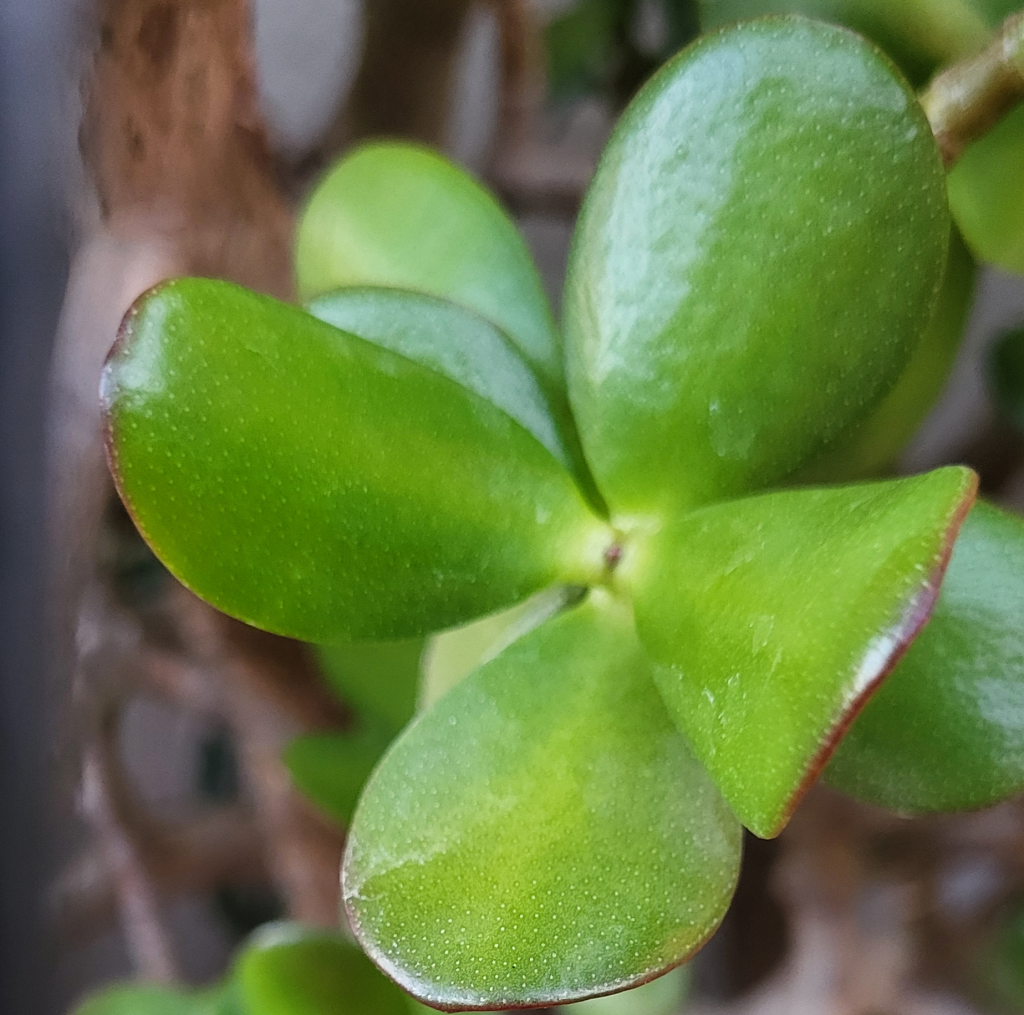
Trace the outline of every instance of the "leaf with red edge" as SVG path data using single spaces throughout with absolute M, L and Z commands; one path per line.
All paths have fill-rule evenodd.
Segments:
M 776 492 L 710 506 L 680 517 L 639 544 L 622 566 L 635 594 L 638 633 L 656 665 L 655 678 L 670 711 L 740 820 L 759 836 L 778 834 L 800 796 L 824 765 L 845 728 L 929 616 L 958 529 L 973 500 L 977 477 L 965 468 L 945 468 L 914 478 L 853 486 Z
M 342 882 L 351 925 L 370 956 L 407 991 L 441 1010 L 494 1009 L 563 1003 L 638 985 L 682 962 L 710 936 L 726 911 L 737 876 L 741 844 L 740 827 L 672 723 L 656 690 L 626 609 L 603 591 L 594 591 L 584 603 L 545 622 L 454 687 L 402 734 L 369 781 L 350 829 Z
M 931 620 L 887 681 L 857 719 L 824 773 L 827 782 L 851 795 L 907 814 L 984 807 L 1024 790 L 1024 520 L 979 502 L 967 518 L 957 543 Z

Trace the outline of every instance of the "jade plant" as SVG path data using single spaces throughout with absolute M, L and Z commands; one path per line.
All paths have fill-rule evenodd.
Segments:
M 743 829 L 774 837 L 820 773 L 837 788 L 906 813 L 984 806 L 1024 788 L 1024 524 L 975 498 L 976 476 L 960 466 L 904 478 L 848 482 L 871 468 L 849 450 L 887 438 L 887 417 L 948 292 L 951 232 L 946 175 L 929 122 L 905 77 L 874 45 L 845 29 L 795 17 L 768 17 L 703 37 L 657 71 L 621 117 L 585 197 L 571 249 L 559 328 L 520 235 L 489 193 L 440 156 L 404 143 L 369 143 L 343 158 L 312 195 L 297 233 L 296 268 L 304 309 L 210 279 L 175 279 L 145 293 L 128 313 L 101 380 L 111 468 L 122 498 L 151 547 L 181 581 L 221 610 L 267 630 L 321 644 L 342 682 L 383 644 L 392 661 L 363 690 L 378 722 L 359 749 L 306 740 L 289 752 L 296 779 L 350 827 L 341 878 L 348 923 L 372 961 L 409 993 L 436 1009 L 496 1009 L 570 1002 L 643 984 L 684 962 L 716 931 L 737 882 Z M 414 710 L 406 675 L 423 637 L 509 609 L 471 673 L 436 677 L 362 789 L 352 776 Z

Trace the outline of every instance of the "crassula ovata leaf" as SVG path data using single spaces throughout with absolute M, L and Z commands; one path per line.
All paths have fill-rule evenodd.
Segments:
M 236 1003 L 230 985 L 200 990 L 152 985 L 124 984 L 112 986 L 92 995 L 75 1008 L 74 1015 L 247 1015 Z
M 358 147 L 337 163 L 315 189 L 298 224 L 295 260 L 299 291 L 304 299 L 341 287 L 367 285 L 414 290 L 451 300 L 494 322 L 512 341 L 550 387 L 563 387 L 560 339 L 536 268 L 518 229 L 492 195 L 464 171 L 433 151 L 404 142 L 374 142 Z
M 680 517 L 636 547 L 626 577 L 635 590 L 637 627 L 642 642 L 655 663 L 655 679 L 670 711 L 739 819 L 758 836 L 777 835 L 801 794 L 825 764 L 843 730 L 928 617 L 958 529 L 974 497 L 976 478 L 968 469 L 950 467 L 912 478 L 852 486 L 774 492 L 705 507 Z
M 943 283 L 935 310 L 924 337 L 908 362 L 895 386 L 875 410 L 840 438 L 796 477 L 800 481 L 840 482 L 877 476 L 891 466 L 912 439 L 944 388 L 961 343 L 968 313 L 972 305 L 977 275 L 977 265 L 954 226 L 951 231 L 949 255 Z
M 1017 328 L 1002 335 L 990 351 L 988 370 L 990 386 L 998 407 L 1002 414 L 1012 422 L 1018 430 L 1024 433 L 1024 328 Z
M 453 1010 L 553 1004 L 637 985 L 683 961 L 707 939 L 723 916 L 735 884 L 741 844 L 739 825 L 671 722 L 650 678 L 649 666 L 635 639 L 627 609 L 598 590 L 582 604 L 550 619 L 457 685 L 402 733 L 368 783 L 351 827 L 343 870 L 343 891 L 352 926 L 368 954 L 406 990 L 435 1007 Z
M 588 461 L 613 514 L 648 514 L 756 489 L 788 474 L 874 407 L 896 380 L 924 332 L 941 281 L 949 230 L 944 173 L 929 126 L 913 93 L 875 47 L 846 30 L 798 18 L 766 18 L 703 38 L 664 66 L 641 91 L 616 127 L 585 200 L 570 255 L 564 310 L 570 396 Z
M 829 784 L 858 797 L 904 813 L 975 808 L 987 805 L 1024 790 L 1024 520 L 979 502 L 968 516 L 956 545 L 931 619 L 883 686 L 867 705 L 839 747 L 824 775 Z
M 587 584 L 600 569 L 605 526 L 591 515 L 569 474 L 533 436 L 496 407 L 455 382 L 404 357 L 347 334 L 294 308 L 223 282 L 182 278 L 144 293 L 130 311 L 103 373 L 102 393 L 108 428 L 108 455 L 118 488 L 141 532 L 170 570 L 200 596 L 231 615 L 276 633 L 322 642 L 413 636 L 458 623 L 515 602 L 558 580 Z
M 409 1015 L 409 1004 L 403 992 L 379 973 L 359 949 L 336 933 L 304 928 L 296 924 L 272 924 L 261 929 L 250 940 L 237 965 L 238 993 L 246 1015 Z
M 419 293 L 387 288 L 354 287 L 336 290 L 311 300 L 306 307 L 313 315 L 345 331 L 377 344 L 445 375 L 507 412 L 569 469 L 573 466 L 549 403 L 534 373 L 504 335 L 489 321 L 453 303 Z

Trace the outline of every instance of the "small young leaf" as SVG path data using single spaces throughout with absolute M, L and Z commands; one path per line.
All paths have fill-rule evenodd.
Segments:
M 340 331 L 295 308 L 223 282 L 185 278 L 152 289 L 135 303 L 104 371 L 102 389 L 108 428 L 108 453 L 116 483 L 142 534 L 173 573 L 211 604 L 258 627 L 314 642 L 403 638 L 444 628 L 507 606 L 557 581 L 587 584 L 599 570 L 604 525 L 590 514 L 575 484 L 551 454 L 510 417 L 466 388 L 419 364 Z
M 943 390 L 962 340 L 967 317 L 974 297 L 977 265 L 954 227 L 945 277 L 936 309 L 923 340 L 913 354 L 897 384 L 877 409 L 798 475 L 800 482 L 842 482 L 878 476 L 891 466 L 913 437 Z
M 130 984 L 108 987 L 90 996 L 75 1009 L 74 1015 L 250 1015 L 238 1006 L 235 1000 L 233 986 L 229 984 L 202 990 L 191 990 L 184 988 Z
M 977 477 L 967 469 L 947 468 L 914 478 L 854 486 L 776 492 L 714 505 L 680 517 L 636 548 L 636 561 L 623 563 L 635 593 L 639 637 L 656 662 L 655 679 L 673 716 L 742 823 L 765 838 L 779 833 L 800 796 L 826 762 L 842 732 L 929 616 L 956 532 L 973 499 Z
M 989 363 L 989 374 L 991 386 L 1000 410 L 1024 434 L 1024 328 L 1019 328 L 1002 335 L 992 350 Z
M 874 46 L 842 29 L 798 18 L 768 18 L 700 39 L 654 75 L 625 113 L 605 152 L 580 215 L 571 255 L 564 302 L 570 396 L 589 463 L 608 504 L 620 514 L 648 514 L 759 488 L 787 475 L 874 408 L 898 378 L 930 318 L 945 263 L 949 224 L 943 168 L 929 125 L 913 93 Z
M 335 646 L 319 645 L 316 651 L 323 673 L 341 700 L 355 707 L 360 714 L 385 720 L 393 736 L 411 719 L 415 711 L 420 677 L 420 662 L 424 647 L 424 639 L 409 639 L 403 641 L 344 644 Z
M 292 740 L 285 751 L 284 760 L 294 783 L 303 794 L 343 828 L 348 826 L 363 787 L 380 758 L 394 738 L 396 731 L 386 722 L 362 716 L 357 719 L 355 728 L 349 731 L 305 734 Z
M 262 928 L 251 940 L 239 960 L 236 975 L 240 995 L 246 1015 L 409 1015 L 407 999 L 401 990 L 381 975 L 359 949 L 334 933 L 303 928 L 294 924 L 275 924 Z
M 564 1002 L 639 984 L 683 961 L 707 939 L 723 916 L 735 883 L 740 853 L 739 826 L 664 711 L 627 614 L 599 590 L 581 605 L 547 621 L 459 684 L 406 730 L 371 777 L 351 827 L 343 870 L 343 892 L 353 928 L 369 955 L 404 988 L 435 1007 L 450 1009 L 532 1006 Z
M 356 287 L 337 290 L 311 300 L 307 308 L 313 315 L 342 330 L 390 350 L 441 373 L 498 406 L 519 423 L 569 469 L 573 466 L 546 395 L 520 354 L 493 324 L 456 304 L 414 292 L 383 288 Z
M 829 784 L 858 797 L 904 813 L 981 808 L 1024 790 L 1024 521 L 980 502 L 972 509 L 959 537 L 931 620 L 843 740 L 824 775 Z
M 511 220 L 489 192 L 467 174 L 433 151 L 405 143 L 377 142 L 361 146 L 343 158 L 317 186 L 301 218 L 296 239 L 296 270 L 300 293 L 305 299 L 343 286 L 372 285 L 414 290 L 451 300 L 494 322 L 516 345 L 527 360 L 552 387 L 564 386 L 560 341 L 539 276 L 523 240 Z

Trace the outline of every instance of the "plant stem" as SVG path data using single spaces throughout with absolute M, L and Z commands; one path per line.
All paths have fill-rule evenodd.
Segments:
M 1008 18 L 986 48 L 976 55 L 952 66 L 935 77 L 920 98 L 931 125 L 947 168 L 952 167 L 969 144 L 991 130 L 999 120 L 1024 98 L 1024 10 Z

